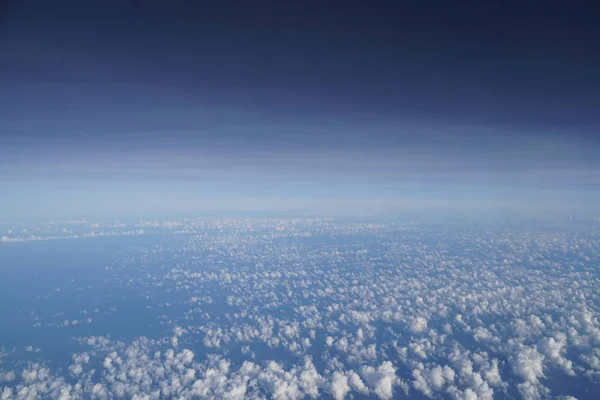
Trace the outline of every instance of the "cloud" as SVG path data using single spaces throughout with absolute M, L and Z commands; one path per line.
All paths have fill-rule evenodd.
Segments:
M 515 360 L 513 360 L 513 366 L 516 372 L 523 380 L 532 384 L 538 383 L 539 379 L 544 376 L 543 367 L 543 362 L 545 357 L 534 348 L 525 348 L 519 352 Z
M 412 332 L 416 333 L 420 333 L 425 331 L 427 328 L 427 320 L 423 317 L 415 317 L 412 321 L 410 328 Z
M 384 361 L 380 366 L 376 368 L 369 366 L 363 367 L 361 374 L 366 380 L 368 385 L 377 396 L 382 399 L 389 399 L 393 397 L 394 390 L 396 386 L 406 387 L 404 383 L 400 378 L 398 378 L 395 373 L 396 369 L 390 361 Z
M 426 396 L 430 398 L 434 398 L 436 393 L 442 392 L 445 387 L 453 384 L 455 376 L 454 370 L 447 366 L 442 367 L 438 365 L 431 369 L 424 369 L 422 365 L 420 367 L 412 371 L 412 375 L 414 380 L 413 383 L 414 388 L 420 391 Z
M 563 370 L 568 375 L 575 376 L 575 372 L 573 369 L 573 362 L 565 358 L 563 354 L 566 352 L 567 340 L 565 333 L 560 332 L 556 334 L 556 338 L 546 338 L 540 341 L 538 345 L 538 350 L 557 366 Z
M 331 393 L 335 400 L 343 400 L 351 389 L 348 383 L 348 379 L 345 375 L 340 372 L 336 371 L 333 375 L 331 383 Z

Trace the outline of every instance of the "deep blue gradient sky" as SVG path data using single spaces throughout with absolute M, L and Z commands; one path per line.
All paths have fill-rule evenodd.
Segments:
M 225 210 L 284 210 L 325 211 L 384 209 L 487 210 L 597 212 L 600 189 L 600 40 L 599 17 L 592 9 L 563 2 L 437 2 L 329 1 L 325 2 L 237 1 L 16 1 L 3 3 L 0 20 L 0 217 L 67 216 L 72 214 Z

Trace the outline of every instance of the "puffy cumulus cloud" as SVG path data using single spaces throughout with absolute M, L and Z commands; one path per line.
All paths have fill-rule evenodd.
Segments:
M 231 376 L 230 366 L 230 362 L 226 360 L 219 360 L 203 371 L 201 376 L 196 379 L 190 375 L 191 388 L 188 394 L 201 398 L 212 398 L 216 396 L 229 399 L 243 399 L 248 389 L 248 382 L 253 375 L 243 375 L 243 374 Z M 243 365 L 241 369 L 247 373 L 255 372 L 254 365 L 250 363 Z M 174 396 L 180 393 L 164 393 L 165 395 Z
M 412 319 L 410 327 L 410 330 L 414 333 L 419 333 L 424 332 L 427 328 L 427 321 L 428 320 L 423 317 L 419 316 Z
M 352 389 L 365 393 L 365 386 L 356 374 L 333 372 L 330 382 L 318 373 L 310 358 L 305 358 L 303 362 L 288 369 L 273 360 L 263 366 L 247 361 L 237 368 L 232 367 L 231 361 L 211 355 L 203 364 L 195 360 L 194 353 L 187 348 L 177 352 L 172 349 L 156 351 L 157 342 L 141 340 L 110 353 L 103 359 L 102 381 L 93 382 L 94 369 L 86 369 L 89 359 L 88 354 L 75 354 L 72 359 L 77 362 L 71 372 L 79 378 L 75 384 L 66 383 L 64 379 L 52 375 L 49 369 L 39 364 L 33 364 L 22 371 L 20 383 L 13 388 L 6 388 L 3 392 L 6 398 L 26 399 L 31 398 L 116 398 L 189 398 L 193 396 L 203 398 L 243 399 L 258 396 L 262 392 L 275 399 L 286 399 L 317 398 L 326 390 L 337 396 L 346 394 Z M 386 374 L 385 367 L 380 373 Z
M 451 386 L 447 391 L 447 392 L 452 399 L 457 400 L 478 400 L 479 398 L 478 394 L 472 389 L 471 388 L 467 388 L 463 390 L 460 389 L 454 386 Z
M 87 364 L 90 360 L 90 355 L 87 353 L 80 353 L 78 354 L 73 354 L 72 357 L 73 362 L 77 364 Z
M 493 359 L 490 363 L 482 368 L 482 375 L 486 382 L 492 387 L 498 387 L 503 386 L 503 383 L 499 368 L 499 362 L 497 359 Z
M 9 371 L 7 372 L 3 372 L 5 373 L 0 372 L 0 382 L 11 382 L 15 380 L 16 378 L 16 373 L 13 371 Z
M 585 363 L 589 369 L 585 371 L 585 375 L 587 376 L 595 382 L 600 384 L 600 348 L 594 348 L 590 353 L 584 354 L 579 355 L 579 359 Z
M 72 385 L 67 383 L 64 378 L 53 375 L 48 368 L 39 363 L 31 363 L 21 373 L 21 382 L 14 387 L 5 387 L 0 393 L 0 399 L 31 399 L 46 398 L 59 399 L 82 398 L 85 393 L 81 385 Z
M 418 390 L 428 397 L 433 398 L 436 393 L 442 392 L 445 387 L 452 384 L 454 382 L 455 374 L 454 370 L 446 365 L 442 367 L 438 365 L 430 369 L 423 368 L 422 363 L 420 367 L 412 371 L 412 375 L 414 379 L 413 384 L 414 388 Z
M 539 400 L 547 397 L 550 391 L 542 385 L 530 381 L 526 381 L 517 385 L 519 392 L 524 400 Z
M 600 324 L 598 320 L 598 315 L 585 306 L 571 315 L 569 319 L 573 326 L 579 329 L 583 335 L 585 335 L 590 344 L 596 346 L 600 346 Z
M 566 350 L 567 342 L 566 335 L 563 333 L 557 333 L 555 338 L 546 338 L 541 340 L 538 345 L 538 350 L 557 366 L 563 370 L 567 375 L 574 376 L 575 372 L 573 369 L 573 362 L 563 357 Z
M 484 327 L 477 327 L 474 331 L 474 332 L 473 336 L 476 341 L 481 342 L 487 343 L 495 345 L 499 344 L 502 341 L 498 337 L 493 335 L 489 330 Z
M 0 392 L 0 400 L 9 400 L 14 398 L 14 392 L 13 388 L 9 387 L 4 387 Z
M 408 345 L 408 348 L 412 354 L 416 355 L 419 358 L 423 360 L 427 359 L 429 354 L 435 353 L 436 349 L 432 342 L 426 338 L 422 338 L 418 339 L 411 339 Z
M 177 326 L 173 328 L 173 335 L 171 338 L 171 343 L 172 347 L 178 347 L 179 343 L 179 337 L 181 337 L 185 331 L 182 327 Z
M 534 384 L 538 383 L 539 379 L 544 376 L 543 368 L 544 356 L 538 352 L 535 348 L 524 348 L 518 353 L 517 357 L 513 361 L 513 366 L 516 373 L 526 382 Z
M 259 383 L 268 389 L 268 391 L 274 399 L 297 399 L 307 397 L 316 398 L 319 394 L 319 389 L 327 388 L 326 381 L 316 370 L 311 360 L 306 358 L 302 367 L 293 367 L 290 371 L 286 370 L 280 365 L 274 361 L 269 362 L 266 368 L 261 371 L 258 376 Z
M 348 381 L 349 384 L 352 389 L 353 390 L 361 394 L 365 395 L 369 393 L 369 389 L 368 388 L 364 383 L 360 376 L 356 372 L 352 371 L 348 371 L 346 375 L 347 375 Z
M 399 386 L 406 391 L 407 386 L 406 383 L 396 376 L 396 369 L 390 361 L 384 361 L 379 367 L 375 368 L 371 366 L 367 366 L 363 367 L 361 374 L 365 379 L 368 385 L 376 396 L 382 399 L 388 399 L 393 398 L 395 387 Z
M 471 396 L 473 392 L 479 399 L 492 400 L 494 393 L 493 387 L 504 387 L 498 368 L 498 363 L 497 359 L 489 360 L 487 353 L 474 353 L 456 346 L 448 357 L 449 360 L 457 372 L 458 378 L 457 386 L 448 388 L 448 392 L 455 398 L 460 398 L 463 396 Z
M 78 354 L 73 354 L 72 357 L 73 363 L 69 367 L 69 372 L 74 376 L 79 376 L 83 374 L 84 370 L 84 365 L 90 361 L 90 355 L 87 353 L 82 353 Z
M 350 387 L 348 383 L 348 379 L 345 375 L 340 372 L 336 371 L 332 376 L 331 385 L 331 393 L 335 400 L 341 400 L 345 398 L 347 394 L 350 390 Z

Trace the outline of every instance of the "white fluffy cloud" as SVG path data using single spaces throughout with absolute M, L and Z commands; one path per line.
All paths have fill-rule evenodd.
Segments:
M 424 332 L 427 328 L 427 321 L 428 320 L 423 317 L 420 316 L 413 318 L 410 328 L 413 333 L 419 333 Z
M 533 384 L 538 383 L 539 379 L 544 376 L 543 367 L 543 362 L 545 357 L 534 348 L 523 348 L 518 354 L 514 361 L 514 368 L 516 373 L 526 382 Z

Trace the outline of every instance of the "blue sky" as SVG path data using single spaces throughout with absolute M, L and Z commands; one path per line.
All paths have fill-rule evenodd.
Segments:
M 302 209 L 306 211 L 384 209 L 441 209 L 596 212 L 600 179 L 598 138 L 600 95 L 599 60 L 593 51 L 598 32 L 592 15 L 584 10 L 551 3 L 544 10 L 524 4 L 517 10 L 492 4 L 461 8 L 401 6 L 394 3 L 336 2 L 288 5 L 205 2 L 147 3 L 65 2 L 49 5 L 42 2 L 9 2 L 3 17 L 0 110 L 0 172 L 2 217 L 132 212 L 204 211 L 208 209 Z

